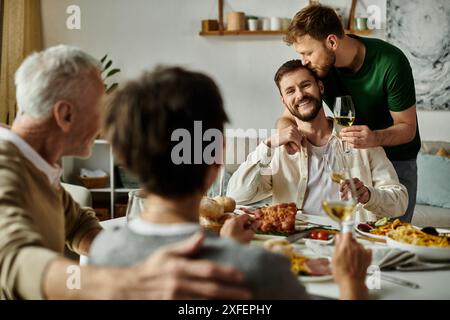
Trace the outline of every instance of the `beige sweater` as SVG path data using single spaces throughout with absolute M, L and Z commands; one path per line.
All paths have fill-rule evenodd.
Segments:
M 43 276 L 50 261 L 62 255 L 66 243 L 71 250 L 76 251 L 80 241 L 86 233 L 95 228 L 101 228 L 93 210 L 82 209 L 62 187 L 55 187 L 51 185 L 47 176 L 33 165 L 19 150 L 15 145 L 0 139 L 0 299 L 43 299 L 42 288 Z

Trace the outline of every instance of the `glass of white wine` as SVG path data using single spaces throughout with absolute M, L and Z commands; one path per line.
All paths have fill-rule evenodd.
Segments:
M 350 181 L 350 188 L 347 188 L 345 193 L 339 192 L 339 196 L 331 194 L 327 194 L 322 202 L 322 208 L 331 219 L 339 223 L 341 232 L 351 232 L 353 228 L 353 216 L 354 210 L 357 204 L 357 200 L 355 188 L 351 177 L 349 168 L 345 160 L 345 155 L 338 149 L 332 149 L 333 152 L 325 157 L 326 169 L 328 172 L 329 176 L 334 183 L 338 184 L 338 188 L 343 181 Z
M 352 126 L 355 120 L 355 111 L 353 101 L 350 95 L 340 96 L 335 98 L 333 111 L 334 115 L 334 121 L 339 125 L 343 127 L 348 127 Z M 348 146 L 346 142 L 344 142 L 344 149 L 347 154 L 352 150 Z

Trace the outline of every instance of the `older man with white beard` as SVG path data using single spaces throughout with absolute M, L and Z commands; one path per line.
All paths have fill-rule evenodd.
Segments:
M 67 286 L 68 270 L 75 263 L 63 257 L 64 245 L 80 254 L 88 254 L 92 241 L 102 229 L 92 210 L 81 208 L 60 185 L 61 168 L 57 165 L 63 156 L 89 157 L 92 144 L 99 131 L 103 108 L 104 88 L 98 62 L 79 49 L 60 45 L 32 55 L 25 60 L 16 73 L 18 115 L 11 129 L 0 128 L 0 299 L 149 299 L 186 297 L 195 298 L 249 298 L 248 290 L 242 288 L 243 276 L 233 268 L 219 266 L 207 261 L 193 261 L 186 259 L 198 249 L 202 242 L 202 235 L 197 235 L 186 242 L 160 251 L 138 265 L 128 268 L 103 268 L 88 266 L 80 268 L 80 289 L 71 291 Z

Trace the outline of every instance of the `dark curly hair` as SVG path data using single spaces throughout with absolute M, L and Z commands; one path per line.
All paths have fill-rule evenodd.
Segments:
M 209 129 L 217 129 L 223 132 L 224 126 L 228 119 L 223 107 L 223 101 L 218 87 L 211 78 L 201 73 L 188 71 L 179 67 L 163 67 L 159 66 L 152 72 L 146 72 L 138 79 L 127 83 L 123 88 L 117 91 L 109 102 L 104 124 L 105 133 L 120 164 L 122 165 L 138 178 L 143 188 L 148 192 L 168 197 L 178 197 L 192 194 L 198 191 L 204 191 L 207 169 L 210 164 L 203 162 L 175 164 L 172 158 L 172 151 L 179 141 L 172 141 L 172 133 L 178 129 L 188 130 L 190 137 L 194 137 L 194 121 L 201 121 L 203 132 Z M 195 143 L 192 138 L 188 152 L 192 157 L 201 150 L 194 148 Z M 201 147 L 202 156 L 205 147 L 212 142 L 204 142 L 202 138 Z

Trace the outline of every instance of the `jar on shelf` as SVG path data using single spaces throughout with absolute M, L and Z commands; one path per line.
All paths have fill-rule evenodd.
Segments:
M 258 29 L 258 17 L 254 16 L 247 16 L 247 29 L 250 31 L 257 31 Z
M 244 12 L 229 12 L 227 18 L 227 30 L 230 31 L 238 31 L 245 30 L 245 16 Z

